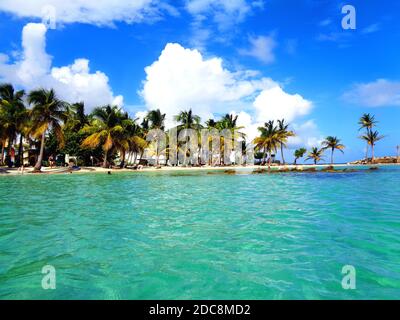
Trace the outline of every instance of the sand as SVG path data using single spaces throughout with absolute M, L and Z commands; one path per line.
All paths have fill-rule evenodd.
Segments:
M 268 166 L 251 165 L 253 166 L 236 166 L 214 167 L 209 166 L 197 167 L 162 167 L 158 169 L 154 167 L 145 167 L 140 170 L 126 169 L 112 169 L 97 167 L 83 167 L 78 171 L 72 171 L 73 174 L 100 173 L 108 175 L 108 172 L 115 173 L 124 173 L 128 172 L 132 173 L 151 172 L 166 172 L 187 171 L 191 172 L 202 171 L 209 171 L 214 170 L 218 171 L 235 170 L 267 170 Z M 271 170 L 278 170 L 287 169 L 289 170 L 297 168 L 300 172 L 302 169 L 313 168 L 322 169 L 331 166 L 330 164 L 310 165 L 312 164 L 301 164 L 301 165 L 271 166 Z M 33 174 L 33 168 L 25 168 L 23 174 L 20 169 L 1 167 L 0 170 L 0 176 L 10 175 Z M 56 172 L 63 168 L 42 168 L 42 173 L 37 173 L 34 175 L 51 174 L 70 174 L 70 172 Z M 363 165 L 341 164 L 334 164 L 335 168 L 353 168 L 360 167 Z M 371 164 L 362 166 L 367 167 L 371 167 L 393 165 L 397 164 Z

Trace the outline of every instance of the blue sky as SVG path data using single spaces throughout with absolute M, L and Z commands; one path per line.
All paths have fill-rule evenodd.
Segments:
M 240 115 L 241 122 L 253 128 L 247 133 L 254 136 L 254 127 L 270 118 L 285 116 L 299 132 L 299 137 L 290 144 L 292 148 L 302 145 L 309 147 L 328 135 L 337 135 L 348 148 L 344 156 L 337 154 L 340 162 L 363 157 L 365 145 L 358 138 L 358 119 L 363 112 L 374 113 L 379 121 L 379 131 L 387 137 L 377 146 L 376 155 L 395 154 L 395 146 L 400 144 L 400 49 L 400 5 L 399 1 L 379 0 L 342 2 L 330 0 L 267 0 L 263 1 L 221 0 L 154 1 L 150 0 L 118 1 L 112 6 L 94 1 L 76 1 L 69 5 L 57 0 L 37 0 L 27 6 L 22 0 L 1 0 L 0 7 L 0 80 L 13 82 L 16 86 L 30 89 L 36 86 L 54 86 L 63 98 L 87 100 L 89 110 L 96 104 L 119 103 L 133 115 L 141 116 L 145 110 L 156 106 L 169 113 L 191 107 L 204 118 L 233 111 Z M 343 30 L 341 9 L 345 3 L 356 7 L 356 30 Z M 50 5 L 55 9 L 56 28 L 45 30 L 40 27 L 43 7 Z M 21 71 L 30 69 L 32 74 L 30 78 L 21 77 Z M 74 65 L 74 61 L 79 58 L 86 59 L 90 71 L 82 61 Z

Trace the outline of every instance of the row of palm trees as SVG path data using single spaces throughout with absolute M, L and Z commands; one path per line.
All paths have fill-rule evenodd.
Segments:
M 374 151 L 377 142 L 383 139 L 385 136 L 378 134 L 380 133 L 372 128 L 376 127 L 378 122 L 375 120 L 375 116 L 368 113 L 362 115 L 359 121 L 360 126 L 359 131 L 366 130 L 359 138 L 366 142 L 366 154 L 365 161 L 373 163 L 375 158 Z M 345 146 L 340 143 L 340 139 L 332 136 L 328 136 L 322 143 L 322 148 L 315 147 L 311 149 L 307 156 L 306 160 L 313 160 L 315 164 L 323 160 L 324 152 L 326 150 L 331 150 L 331 164 L 335 163 L 333 159 L 335 149 L 344 153 Z M 294 164 L 296 164 L 298 159 L 302 158 L 308 151 L 304 148 L 300 148 L 294 152 L 295 161 Z M 369 159 L 369 149 L 371 149 L 371 156 Z
M 86 116 L 83 103 L 69 104 L 59 99 L 53 90 L 39 89 L 26 93 L 22 90 L 16 91 L 11 84 L 2 84 L 0 88 L 0 135 L 1 153 L 0 164 L 11 164 L 10 155 L 12 146 L 19 140 L 17 157 L 14 164 L 19 167 L 23 162 L 24 140 L 36 146 L 39 151 L 34 169 L 40 171 L 46 151 L 51 146 L 56 153 L 66 149 L 88 156 L 87 149 L 95 153 L 105 168 L 119 153 L 121 160 L 121 168 L 130 163 L 137 163 L 138 158 L 142 159 L 144 152 L 149 149 L 150 145 L 146 139 L 149 131 L 155 129 L 165 132 L 165 123 L 166 115 L 159 110 L 151 110 L 139 125 L 137 119 L 132 119 L 128 114 L 115 106 L 96 107 L 92 113 Z M 282 164 L 286 164 L 284 156 L 284 151 L 290 137 L 294 137 L 295 133 L 289 129 L 289 124 L 283 119 L 276 121 L 268 121 L 263 126 L 258 128 L 260 135 L 252 141 L 257 151 L 262 154 L 262 163 L 271 165 L 273 156 L 280 150 Z M 209 118 L 202 126 L 200 117 L 187 110 L 180 113 L 173 118 L 178 123 L 177 130 L 192 129 L 198 132 L 203 128 L 222 130 L 230 130 L 232 134 L 232 143 L 237 136 L 242 137 L 243 151 L 246 147 L 246 135 L 239 131 L 244 128 L 237 125 L 238 117 L 228 113 L 218 121 Z M 331 150 L 331 163 L 334 163 L 334 151 L 338 150 L 343 153 L 345 147 L 337 137 L 329 136 L 322 143 L 321 148 L 312 148 L 308 154 L 306 160 L 313 160 L 315 164 L 321 161 L 325 150 Z M 360 118 L 359 125 L 367 131 L 360 137 L 367 142 L 367 157 L 370 146 L 373 160 L 375 143 L 383 138 L 378 132 L 373 130 L 377 123 L 373 115 L 365 114 Z M 306 148 L 300 148 L 294 152 L 295 164 L 308 153 Z M 220 151 L 220 160 L 218 164 L 224 164 L 223 151 L 225 144 L 221 136 Z M 156 154 L 156 164 L 159 164 L 160 151 L 157 146 Z M 168 144 L 163 151 L 169 157 L 169 149 Z M 6 147 L 7 159 L 3 159 Z
M 270 121 L 264 124 L 264 126 L 258 128 L 261 134 L 261 135 L 254 140 L 257 149 L 263 151 L 263 163 L 266 164 L 266 157 L 269 157 L 268 164 L 269 168 L 271 166 L 272 156 L 277 153 L 277 149 L 280 148 L 282 164 L 285 165 L 284 153 L 283 151 L 287 144 L 289 138 L 295 136 L 294 132 L 288 129 L 289 125 L 285 123 L 285 120 L 278 120 L 276 126 L 274 121 Z M 334 164 L 334 151 L 337 150 L 344 153 L 345 146 L 341 142 L 341 140 L 333 136 L 328 136 L 322 143 L 322 148 L 315 147 L 311 149 L 306 160 L 313 160 L 315 164 L 316 164 L 322 160 L 324 151 L 328 149 L 331 150 L 331 164 Z M 294 155 L 295 160 L 293 164 L 297 164 L 298 159 L 303 158 L 307 151 L 304 147 L 299 149 L 295 150 Z
M 374 151 L 376 143 L 384 138 L 384 136 L 380 135 L 378 131 L 372 129 L 376 127 L 378 122 L 375 120 L 375 116 L 368 113 L 362 116 L 359 121 L 359 125 L 360 125 L 359 131 L 363 130 L 363 129 L 367 131 L 362 135 L 359 137 L 367 143 L 366 150 L 366 161 L 368 161 L 369 157 L 369 146 L 371 149 L 371 162 L 375 161 L 374 160 Z

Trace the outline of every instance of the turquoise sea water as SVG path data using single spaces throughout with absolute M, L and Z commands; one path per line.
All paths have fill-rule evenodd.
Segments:
M 110 175 L 98 174 L 0 176 L 0 299 L 277 299 L 400 299 L 400 168 L 387 167 L 380 170 L 341 174 L 325 173 L 246 174 L 246 170 L 239 175 L 196 173 L 123 173 Z M 356 290 L 344 290 L 341 285 L 342 277 L 341 270 L 344 265 L 353 265 L 356 269 Z M 49 264 L 56 268 L 56 290 L 43 290 L 41 268 Z

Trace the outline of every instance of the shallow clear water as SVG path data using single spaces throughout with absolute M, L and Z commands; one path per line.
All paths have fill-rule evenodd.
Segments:
M 400 298 L 400 169 L 388 167 L 380 170 L 341 174 L 324 173 L 248 174 L 167 173 L 83 174 L 40 176 L 0 176 L 0 299 L 97 299 L 363 299 L 368 298 L 377 299 Z M 356 290 L 344 290 L 341 285 L 342 277 L 341 270 L 344 265 L 353 265 L 357 272 Z M 56 268 L 56 290 L 43 290 L 41 268 L 48 263 Z

